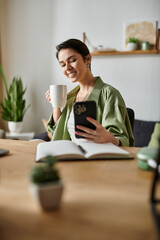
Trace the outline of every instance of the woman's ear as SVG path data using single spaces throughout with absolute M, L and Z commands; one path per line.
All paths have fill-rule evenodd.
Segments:
M 87 65 L 90 65 L 91 64 L 91 60 L 92 58 L 90 54 L 88 54 L 85 58 L 85 63 L 86 61 Z

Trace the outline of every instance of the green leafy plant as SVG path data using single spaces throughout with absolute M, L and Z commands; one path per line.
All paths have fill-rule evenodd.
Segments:
M 47 155 L 43 160 L 45 161 L 41 164 L 43 165 L 39 165 L 32 168 L 30 174 L 30 180 L 32 183 L 39 184 L 53 182 L 60 180 L 60 177 L 58 171 L 55 167 L 55 162 L 56 164 L 57 160 L 54 156 Z
M 138 39 L 134 38 L 135 37 L 130 37 L 128 41 L 130 43 L 138 43 Z
M 17 122 L 22 121 L 25 113 L 30 105 L 28 105 L 25 109 L 26 102 L 23 98 L 23 96 L 25 93 L 27 88 L 23 89 L 23 85 L 22 80 L 23 79 L 14 77 L 10 86 L 8 90 L 8 88 L 6 79 L 1 65 L 0 66 L 0 73 L 5 87 L 6 93 L 7 96 L 2 98 L 2 103 L 0 104 L 2 108 L 2 118 L 7 121 L 12 121 Z

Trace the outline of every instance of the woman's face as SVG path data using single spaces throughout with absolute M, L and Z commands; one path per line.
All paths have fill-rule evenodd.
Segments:
M 72 49 L 68 48 L 69 49 L 63 49 L 59 51 L 58 56 L 59 63 L 62 69 L 63 74 L 69 79 L 73 82 L 82 82 L 85 78 L 86 75 L 89 70 L 88 65 L 89 64 L 91 60 L 90 57 L 89 57 L 84 60 L 82 56 L 76 51 Z

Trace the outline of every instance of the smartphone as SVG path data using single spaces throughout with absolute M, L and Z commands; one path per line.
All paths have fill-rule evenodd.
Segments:
M 81 102 L 76 102 L 74 105 L 74 113 L 75 131 L 79 131 L 83 132 L 84 131 L 80 130 L 75 126 L 80 125 L 81 125 L 91 129 L 95 130 L 96 128 L 93 124 L 88 121 L 87 121 L 86 117 L 93 117 L 91 118 L 96 119 L 96 102 L 94 101 L 85 101 Z M 83 138 L 85 137 L 81 136 L 75 134 L 76 138 Z
M 1 156 L 5 155 L 9 153 L 9 150 L 3 149 L 0 148 L 0 156 Z

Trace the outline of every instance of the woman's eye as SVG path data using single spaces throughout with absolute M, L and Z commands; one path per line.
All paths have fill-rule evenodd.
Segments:
M 76 61 L 76 59 L 71 59 L 70 62 L 71 63 Z

